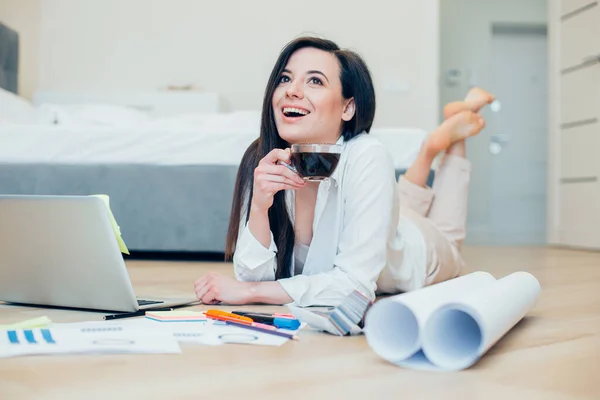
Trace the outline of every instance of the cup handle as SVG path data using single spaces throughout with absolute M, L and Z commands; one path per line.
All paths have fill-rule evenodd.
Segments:
M 279 163 L 283 165 L 293 172 L 297 174 L 298 174 L 298 172 L 296 168 L 292 165 L 285 163 L 287 162 L 279 161 Z

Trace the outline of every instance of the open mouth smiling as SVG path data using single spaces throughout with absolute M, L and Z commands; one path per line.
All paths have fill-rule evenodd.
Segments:
M 311 113 L 307 110 L 301 108 L 295 107 L 287 107 L 287 106 L 282 108 L 282 112 L 284 116 L 291 118 L 298 118 L 303 117 Z

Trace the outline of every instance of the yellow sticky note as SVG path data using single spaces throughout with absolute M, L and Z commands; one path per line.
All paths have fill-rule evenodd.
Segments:
M 200 312 L 188 311 L 147 311 L 145 315 L 149 318 L 161 321 L 202 321 L 207 319 L 204 313 Z
M 4 325 L 0 325 L 0 330 L 17 329 L 23 329 L 38 328 L 45 327 L 52 323 L 52 322 L 48 317 L 44 316 L 19 322 L 11 324 Z
M 118 225 L 110 208 L 110 204 L 109 195 L 100 194 L 98 195 L 92 195 L 99 198 L 105 203 L 109 216 L 115 236 L 119 246 L 121 252 L 129 255 L 130 254 L 121 236 L 120 226 Z

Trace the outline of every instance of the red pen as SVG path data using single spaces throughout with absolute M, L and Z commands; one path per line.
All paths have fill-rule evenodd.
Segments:
M 257 327 L 269 330 L 277 330 L 277 327 L 270 325 L 255 322 L 251 324 Z
M 275 316 L 283 318 L 287 318 L 296 319 L 296 318 L 293 314 L 275 313 L 272 315 Z

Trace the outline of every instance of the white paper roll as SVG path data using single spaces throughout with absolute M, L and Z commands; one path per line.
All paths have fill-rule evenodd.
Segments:
M 453 301 L 467 293 L 495 282 L 495 278 L 491 274 L 479 271 L 415 291 L 402 294 L 383 299 L 375 303 L 368 312 L 365 321 L 365 334 L 370 347 L 381 357 L 393 363 L 405 365 L 414 363 L 409 358 L 419 352 L 421 348 L 421 331 L 432 312 L 448 301 Z M 415 366 L 423 367 L 422 357 L 415 357 Z
M 422 330 L 422 341 L 423 351 L 428 360 L 435 365 L 443 369 L 456 370 L 467 368 L 474 364 L 479 358 L 531 310 L 540 295 L 541 288 L 539 283 L 533 275 L 525 272 L 518 272 L 509 275 L 488 286 L 481 287 L 455 300 L 451 300 L 430 315 Z

